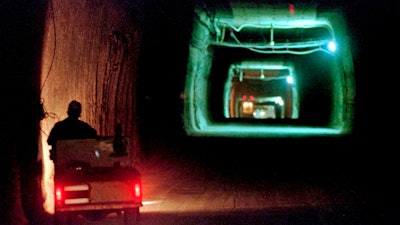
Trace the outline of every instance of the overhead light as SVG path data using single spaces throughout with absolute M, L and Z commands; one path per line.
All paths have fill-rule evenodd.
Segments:
M 292 84 L 293 82 L 293 77 L 292 76 L 288 76 L 286 79 L 287 81 L 287 83 Z
M 331 52 L 335 52 L 336 50 L 336 43 L 334 41 L 330 41 L 328 44 L 328 48 Z

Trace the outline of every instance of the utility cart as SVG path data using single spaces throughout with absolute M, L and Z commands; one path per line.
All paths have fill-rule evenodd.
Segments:
M 56 225 L 67 224 L 73 224 L 78 217 L 93 221 L 101 220 L 112 213 L 116 213 L 116 216 L 120 216 L 125 225 L 134 225 L 139 223 L 140 215 L 139 209 L 142 205 L 142 194 L 141 177 L 140 173 L 133 165 L 133 153 L 127 149 L 129 139 L 125 137 L 101 137 L 94 139 L 70 140 L 58 141 L 54 159 L 55 171 L 54 184 L 55 214 L 54 221 Z

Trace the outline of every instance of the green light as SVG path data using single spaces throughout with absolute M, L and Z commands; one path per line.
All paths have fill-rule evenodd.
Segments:
M 336 50 L 336 43 L 332 41 L 331 40 L 328 44 L 328 49 L 333 52 L 337 51 Z

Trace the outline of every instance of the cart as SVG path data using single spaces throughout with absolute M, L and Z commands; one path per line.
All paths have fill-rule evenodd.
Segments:
M 119 140 L 114 137 L 101 137 L 94 139 L 70 140 L 57 141 L 54 164 L 55 166 L 54 189 L 55 208 L 54 221 L 56 225 L 67 224 L 73 224 L 78 216 L 85 219 L 93 221 L 101 220 L 111 213 L 115 213 L 122 218 L 125 225 L 134 225 L 139 223 L 140 215 L 140 208 L 142 205 L 142 195 L 141 176 L 139 172 L 133 165 L 133 153 L 125 148 L 128 146 L 129 139 L 125 137 Z M 114 145 L 117 143 L 125 143 L 122 145 Z

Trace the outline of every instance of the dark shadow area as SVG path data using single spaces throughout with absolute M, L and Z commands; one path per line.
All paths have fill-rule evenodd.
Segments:
M 145 225 L 156 224 L 165 224 L 184 225 L 191 224 L 214 225 L 246 225 L 250 224 L 265 225 L 282 225 L 291 224 L 295 225 L 308 224 L 338 224 L 345 225 L 364 224 L 362 225 L 376 224 L 378 218 L 375 218 L 368 213 L 367 209 L 362 209 L 355 205 L 349 205 L 347 206 L 326 206 L 318 207 L 306 206 L 302 208 L 271 209 L 249 210 L 217 211 L 213 212 L 181 213 L 142 213 L 141 220 L 141 224 Z M 387 225 L 395 221 L 390 219 L 389 219 Z
M 2 70 L 0 78 L 0 95 L 3 96 L 2 113 L 3 118 L 0 123 L 0 142 L 2 154 L 0 168 L 2 172 L 0 186 L 1 197 L 0 212 L 1 224 L 23 224 L 28 220 L 30 224 L 41 224 L 43 212 L 41 193 L 39 182 L 41 174 L 41 162 L 37 162 L 38 148 L 39 122 L 44 115 L 40 100 L 40 82 L 42 41 L 44 30 L 45 13 L 48 7 L 48 1 L 30 1 L 18 0 L 16 1 L 1 1 L 0 6 L 0 63 Z
M 395 170 L 386 170 L 393 165 L 372 166 L 374 161 L 373 157 L 368 153 L 361 150 L 352 150 L 351 146 L 355 147 L 360 140 L 356 139 L 352 136 L 336 138 L 300 138 L 278 139 L 262 139 L 196 138 L 165 136 L 152 144 L 149 154 L 149 158 L 156 155 L 165 159 L 171 158 L 173 162 L 184 161 L 204 170 L 204 173 L 211 174 L 210 181 L 217 178 L 234 186 L 240 184 L 255 188 L 262 188 L 264 183 L 288 183 L 292 185 L 309 186 L 317 186 L 334 193 L 332 196 L 350 196 L 352 205 L 327 205 L 322 208 L 301 209 L 288 207 L 277 213 L 281 220 L 275 218 L 276 214 L 270 214 L 270 209 L 260 211 L 259 215 L 253 211 L 247 214 L 237 214 L 238 217 L 230 222 L 234 224 L 247 224 L 238 218 L 248 216 L 249 221 L 259 221 L 251 224 L 279 224 L 290 221 L 294 223 L 307 224 L 395 224 L 399 220 L 395 217 L 399 211 L 398 204 L 397 186 L 394 178 Z M 198 222 L 201 218 L 213 224 L 217 223 L 218 219 L 230 220 L 218 213 L 208 215 L 204 219 L 203 214 L 197 218 L 187 218 L 187 221 L 198 221 L 191 224 L 209 224 Z M 165 220 L 179 218 L 175 213 L 166 216 Z M 295 220 L 298 215 L 299 220 Z M 313 217 L 318 215 L 322 217 Z

